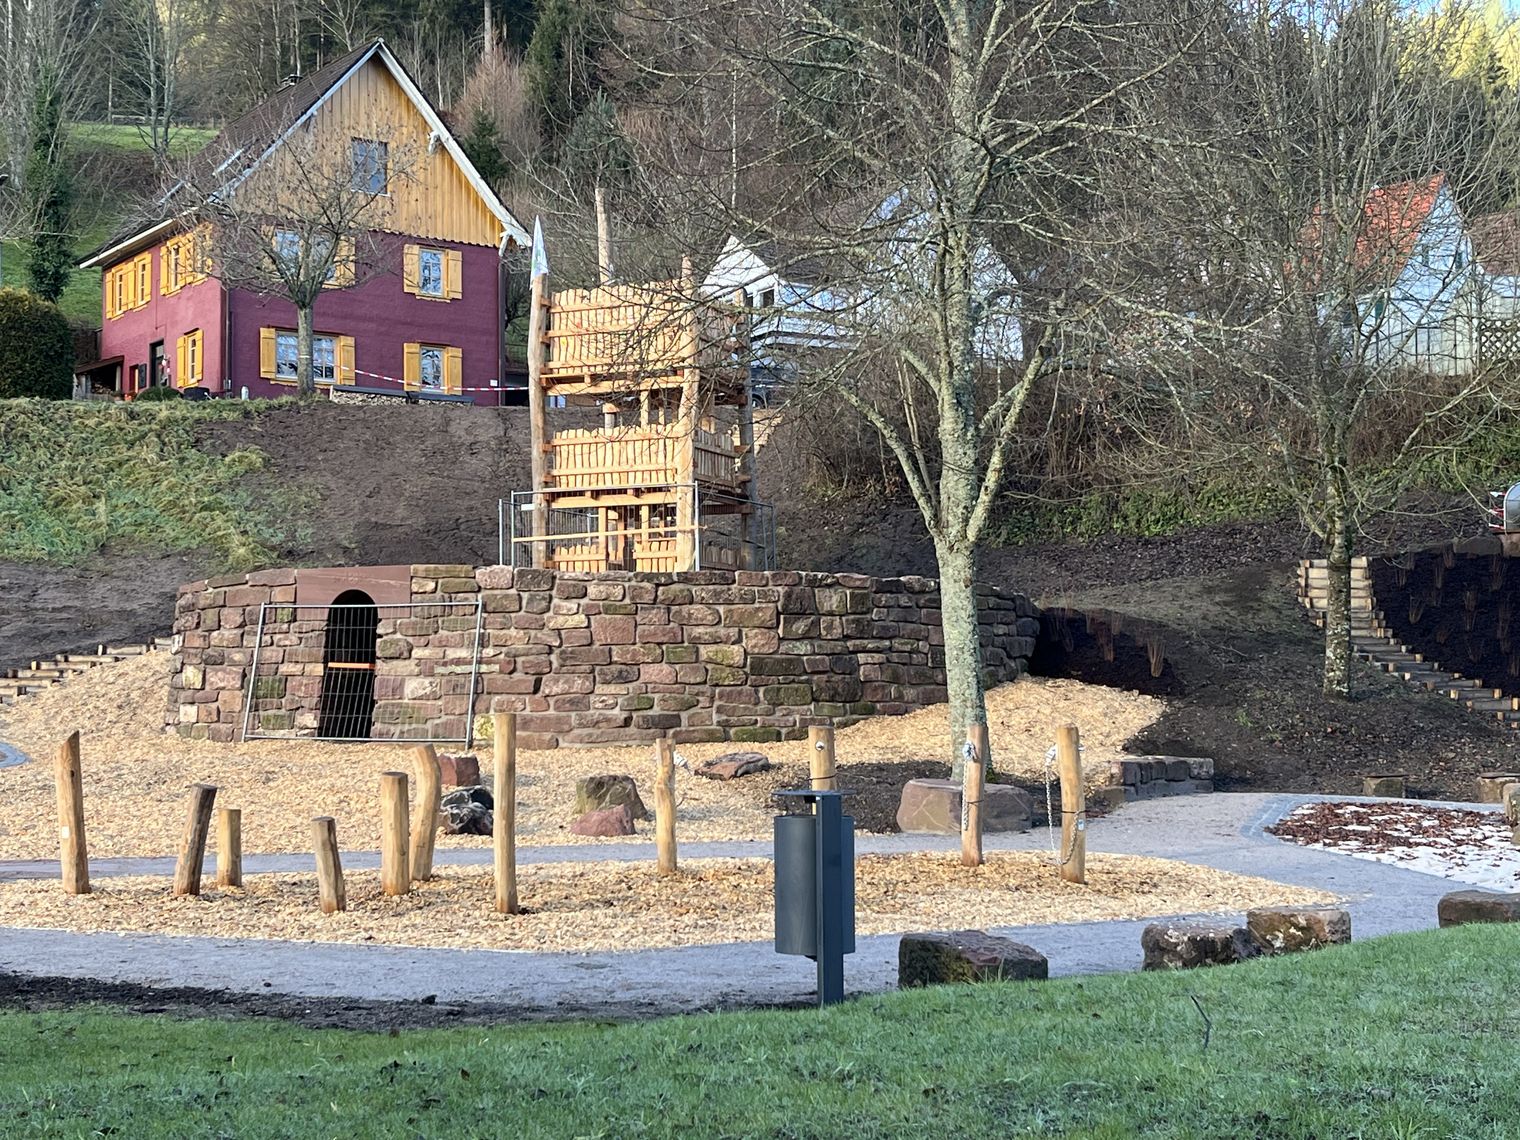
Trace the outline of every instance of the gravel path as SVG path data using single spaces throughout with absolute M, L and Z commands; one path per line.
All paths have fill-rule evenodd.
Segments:
M 514 1016 L 630 1016 L 806 1001 L 813 990 L 813 965 L 805 959 L 779 956 L 767 942 L 668 950 L 575 954 L 488 950 L 451 950 L 64 932 L 8 928 L 0 939 L 0 972 L 303 997 L 388 1001 L 489 1002 L 505 1008 Z M 1437 899 L 1453 887 L 1448 880 L 1280 841 L 1262 830 L 1298 804 L 1325 797 L 1219 794 L 1139 802 L 1090 824 L 1089 850 L 1164 857 L 1331 891 L 1347 899 L 1357 938 L 1433 927 Z M 1141 920 L 999 930 L 1046 953 L 1056 975 L 1137 969 Z M 895 981 L 897 937 L 861 938 L 845 966 L 850 992 L 888 989 Z M 527 848 L 520 855 L 525 862 L 652 857 L 647 843 L 612 846 Z M 861 836 L 859 852 L 952 849 L 954 839 L 907 836 Z M 750 843 L 691 844 L 681 850 L 690 855 L 764 855 L 768 844 Z M 1048 848 L 1049 832 L 988 837 L 988 849 L 1028 850 Z M 121 860 L 91 868 L 101 875 L 166 870 L 167 860 Z M 246 870 L 305 868 L 310 864 L 299 856 L 249 858 Z M 46 864 L 0 864 L 0 877 L 31 877 L 48 870 Z M 490 852 L 470 850 L 439 853 L 449 862 L 485 862 Z M 364 866 L 373 854 L 352 853 L 344 865 Z

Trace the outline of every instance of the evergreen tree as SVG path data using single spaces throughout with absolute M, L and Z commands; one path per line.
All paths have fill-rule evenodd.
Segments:
M 63 89 L 56 72 L 49 70 L 39 78 L 34 99 L 31 148 L 26 164 L 25 183 L 33 225 L 33 233 L 27 249 L 26 269 L 32 292 L 49 301 L 57 301 L 69 280 L 73 259 L 71 236 L 69 232 L 73 192 L 64 152 L 63 113 Z

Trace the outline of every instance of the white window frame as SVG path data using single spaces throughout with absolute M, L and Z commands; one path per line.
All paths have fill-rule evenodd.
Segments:
M 443 346 L 423 344 L 418 347 L 418 379 L 420 388 L 425 391 L 443 391 L 445 387 L 446 351 Z M 436 361 L 436 369 L 434 373 L 434 382 L 429 382 L 429 360 Z
M 281 380 L 293 380 L 297 378 L 299 366 L 298 332 L 291 330 L 275 330 L 275 378 Z M 337 336 L 325 334 L 313 334 L 313 381 L 319 383 L 332 383 L 336 377 L 337 363 Z M 284 350 L 288 345 L 289 351 L 288 362 Z M 285 370 L 287 363 L 290 371 Z
M 419 295 L 432 298 L 443 298 L 447 296 L 446 271 L 447 256 L 443 250 L 424 246 L 417 249 L 417 287 Z M 428 288 L 428 278 L 425 266 L 430 259 L 436 264 L 435 288 Z
M 383 195 L 388 194 L 388 145 L 386 141 L 355 137 L 351 144 L 352 177 L 351 188 L 359 192 Z

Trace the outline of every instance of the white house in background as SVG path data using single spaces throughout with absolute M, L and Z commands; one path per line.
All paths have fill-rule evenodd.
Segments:
M 731 235 L 701 287 L 705 296 L 726 299 L 743 293 L 745 305 L 754 312 L 751 329 L 752 381 L 758 398 L 765 403 L 774 389 L 794 381 L 800 357 L 810 352 L 826 351 L 847 343 L 844 325 L 852 308 L 846 268 L 821 257 L 801 253 L 772 238 L 745 241 Z
M 1375 188 L 1368 197 L 1353 254 L 1353 268 L 1359 281 L 1356 305 L 1367 364 L 1414 368 L 1437 374 L 1466 374 L 1476 362 L 1478 313 L 1481 287 L 1468 231 L 1445 174 L 1438 173 L 1429 177 Z
M 751 332 L 752 376 L 758 398 L 766 402 L 774 389 L 794 381 L 807 355 L 847 347 L 856 328 L 880 331 L 921 321 L 927 308 L 918 284 L 930 278 L 933 251 L 927 236 L 927 214 L 903 193 L 893 195 L 876 208 L 872 220 L 886 235 L 881 265 L 852 265 L 841 258 L 804 252 L 772 237 L 744 240 L 731 235 L 703 283 L 704 296 L 727 299 L 741 293 L 755 314 Z M 977 354 L 989 364 L 1008 364 L 1023 359 L 1022 329 L 1017 316 L 1017 280 L 990 246 L 977 252 L 972 279 L 982 314 Z

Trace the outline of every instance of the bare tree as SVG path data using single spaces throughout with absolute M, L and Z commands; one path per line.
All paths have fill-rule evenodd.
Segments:
M 416 162 L 410 143 L 397 138 L 397 132 L 371 122 L 366 140 L 316 129 L 291 132 L 263 164 L 238 166 L 244 148 L 230 142 L 227 155 L 203 154 L 195 160 L 178 193 L 190 199 L 189 217 L 209 228 L 211 266 L 226 285 L 288 300 L 297 311 L 297 390 L 303 396 L 315 392 L 313 360 L 315 307 L 326 291 L 355 287 L 395 260 L 380 229 Z
M 1138 306 L 1128 329 L 1139 353 L 1159 357 L 1156 389 L 1182 429 L 1175 439 L 1196 458 L 1246 472 L 1293 503 L 1303 524 L 1320 542 L 1331 573 L 1323 671 L 1326 694 L 1350 695 L 1350 571 L 1355 548 L 1368 522 L 1388 511 L 1432 452 L 1460 448 L 1499 405 L 1498 374 L 1480 366 L 1476 343 L 1482 287 L 1463 217 L 1463 202 L 1520 171 L 1520 122 L 1514 96 L 1487 105 L 1443 64 L 1445 41 L 1413 5 L 1355 0 L 1249 1 L 1242 7 L 1220 6 L 1200 20 L 1199 50 L 1163 99 L 1174 137 L 1110 197 L 1116 223 L 1125 215 L 1151 233 L 1150 309 Z
M 122 20 L 129 33 L 128 72 L 137 88 L 141 132 L 150 151 L 161 169 L 169 163 L 173 129 L 180 111 L 180 79 L 184 53 L 191 31 L 192 7 L 188 0 L 129 0 L 122 10 Z
M 1144 132 L 1147 122 L 1118 115 L 1169 61 L 1127 50 L 1142 25 L 1182 19 L 1167 11 L 1050 0 L 1034 4 L 949 0 L 836 3 L 819 0 L 730 0 L 684 7 L 671 18 L 645 13 L 638 50 L 646 82 L 658 75 L 671 95 L 667 149 L 645 160 L 668 171 L 686 214 L 700 213 L 742 236 L 771 235 L 801 258 L 828 261 L 832 275 L 829 349 L 802 363 L 803 394 L 818 415 L 842 404 L 870 421 L 896 459 L 934 545 L 939 571 L 953 758 L 959 772 L 969 728 L 987 723 L 976 591 L 979 549 L 989 536 L 1008 469 L 1010 443 L 1034 387 L 1091 359 L 1104 309 L 1103 261 L 1091 257 L 1094 184 L 1109 139 Z M 759 119 L 765 150 L 748 150 L 732 124 L 736 89 Z

